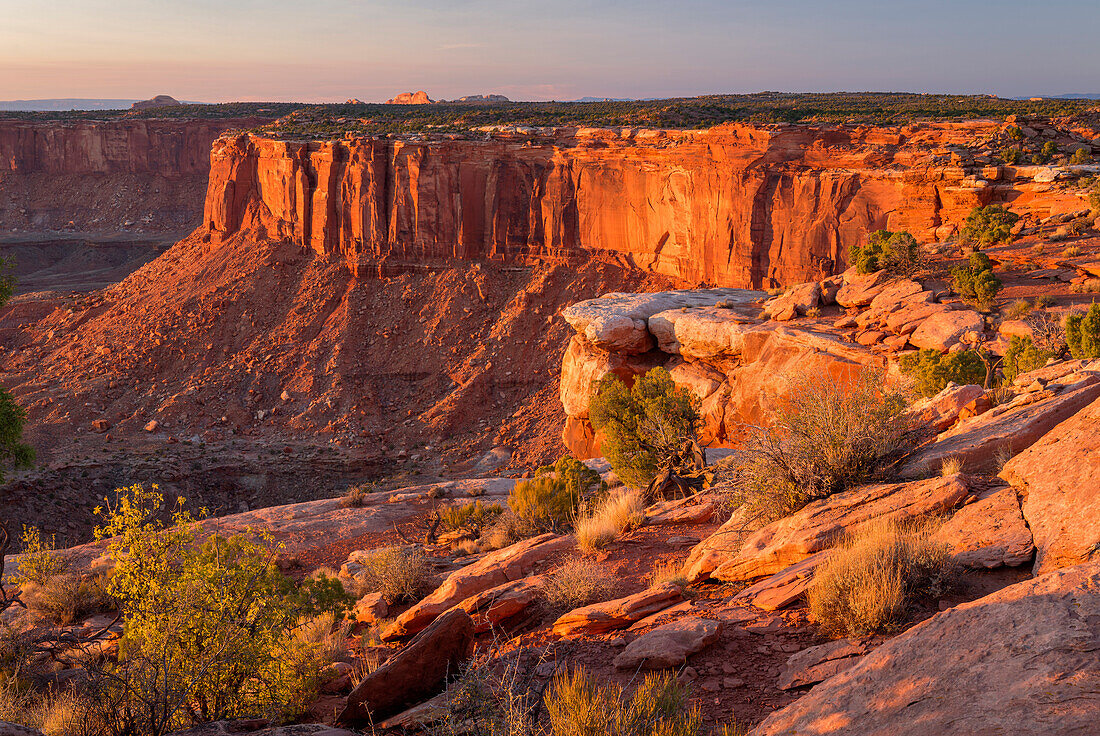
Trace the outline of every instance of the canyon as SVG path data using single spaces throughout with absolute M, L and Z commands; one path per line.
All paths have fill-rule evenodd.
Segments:
M 347 452 L 344 461 L 380 474 L 465 472 L 484 457 L 503 458 L 513 470 L 554 459 L 566 444 L 583 456 L 595 450 L 583 407 L 560 403 L 562 367 L 590 361 L 560 313 L 566 306 L 610 291 L 642 292 L 705 285 L 761 289 L 824 277 L 846 268 L 848 246 L 876 227 L 908 229 L 925 241 L 953 237 L 973 205 L 1006 201 L 1029 223 L 1087 208 L 1083 193 L 1063 180 L 1067 168 L 992 165 L 990 155 L 1012 124 L 988 121 L 880 126 L 830 125 L 727 125 L 703 131 L 497 127 L 463 134 L 309 140 L 224 132 L 249 125 L 247 120 L 190 121 L 125 120 L 106 123 L 2 123 L 0 197 L 7 226 L 2 248 L 15 255 L 23 292 L 0 314 L 0 338 L 6 348 L 0 378 L 29 413 L 28 435 L 45 463 L 60 464 L 65 495 L 78 498 L 84 473 L 123 477 L 131 448 L 148 454 L 185 438 L 213 449 L 243 442 L 280 451 L 289 440 Z M 1028 131 L 1063 145 L 1091 145 L 1096 131 L 1081 121 L 1030 120 Z M 250 485 L 276 488 L 265 501 L 300 500 L 301 489 L 259 473 Z M 22 479 L 18 517 L 32 514 L 45 476 Z M 797 339 L 763 353 L 780 356 L 806 347 Z M 121 245 L 93 231 L 122 224 Z M 734 429 L 716 427 L 713 440 L 727 442 Z M 170 248 L 179 226 L 197 226 Z M 104 226 L 102 201 L 118 208 Z M 744 403 L 744 418 L 758 418 L 759 409 Z
M 242 133 L 243 122 L 0 123 L 1 250 L 14 257 L 21 290 L 0 312 L 0 382 L 29 414 L 24 437 L 39 452 L 36 467 L 11 473 L 0 490 L 3 521 L 48 529 L 81 585 L 115 565 L 104 540 L 89 542 L 97 511 L 114 488 L 140 482 L 211 512 L 195 533 L 269 533 L 278 569 L 298 583 L 326 569 L 356 596 L 354 635 L 336 644 L 301 719 L 400 730 L 439 716 L 447 675 L 468 661 L 512 668 L 541 699 L 565 667 L 585 666 L 598 682 L 636 687 L 640 669 L 669 670 L 689 691 L 704 733 L 853 733 L 850 723 L 873 722 L 875 733 L 937 733 L 965 721 L 976 731 L 1012 722 L 1021 733 L 1085 734 L 1097 705 L 1098 544 L 1095 533 L 1100 359 L 1054 359 L 993 389 L 952 385 L 906 410 L 905 458 L 854 484 L 749 528 L 748 505 L 734 511 L 739 458 L 726 449 L 768 424 L 800 375 L 839 385 L 871 366 L 894 378 L 900 353 L 919 348 L 958 352 L 972 341 L 1001 356 L 1011 337 L 1040 327 L 1007 313 L 1020 303 L 1055 322 L 1096 298 L 1083 287 L 1100 281 L 1100 237 L 1088 203 L 1098 165 L 1068 162 L 1069 150 L 1100 151 L 1100 139 L 1088 120 L 1022 120 L 896 125 L 724 125 L 704 131 L 497 127 L 459 133 L 304 140 L 277 132 Z M 714 475 L 699 492 L 668 498 L 626 488 L 605 458 L 587 413 L 598 381 L 611 374 L 629 382 L 657 365 L 699 400 L 701 459 Z M 882 523 L 938 526 L 951 582 L 912 598 L 893 628 L 836 639 L 804 598 L 821 566 L 845 553 L 840 542 Z M 587 460 L 593 496 L 550 528 L 441 527 L 442 516 L 490 504 L 516 522 L 510 492 L 563 453 Z M 1005 286 L 993 308 L 982 314 L 950 290 L 950 269 L 966 261 L 958 233 L 974 206 L 1005 203 L 1020 215 L 1015 240 L 985 249 Z M 912 232 L 922 244 L 920 267 L 902 276 L 850 268 L 848 248 L 881 227 Z M 388 597 L 370 585 L 381 547 L 422 558 L 423 591 Z M 574 562 L 609 577 L 605 590 L 552 611 L 547 591 Z M 1055 143 L 1064 152 L 1056 164 L 1004 165 L 995 154 L 1018 135 Z M 579 516 L 604 514 L 605 494 L 636 502 L 630 519 L 598 543 L 582 534 Z M 63 636 L 91 636 L 108 654 L 127 622 L 78 616 Z M 258 719 L 241 725 L 265 736 L 352 733 L 308 724 L 269 729 Z M 983 674 L 964 689 L 948 687 L 967 666 Z M 23 616 L 1 587 L 3 623 Z

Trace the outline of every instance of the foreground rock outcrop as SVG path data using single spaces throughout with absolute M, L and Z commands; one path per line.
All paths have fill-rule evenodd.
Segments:
M 1088 563 L 1043 575 L 938 614 L 877 648 L 848 669 L 822 683 L 797 702 L 770 716 L 750 733 L 754 736 L 927 736 L 931 734 L 1015 734 L 1021 736 L 1084 736 L 1095 733 L 1100 699 L 1100 563 Z
M 462 665 L 472 653 L 474 641 L 474 622 L 464 610 L 452 609 L 437 619 L 411 642 L 363 680 L 348 697 L 346 706 L 336 720 L 342 723 L 367 723 L 372 720 L 381 720 L 440 691 L 447 677 L 457 675 Z
M 1024 493 L 1023 514 L 1034 537 L 1036 550 L 1035 570 L 1037 574 L 1061 567 L 1100 559 L 1100 399 L 1097 399 L 1045 435 L 1030 447 L 1007 463 L 1000 474 Z

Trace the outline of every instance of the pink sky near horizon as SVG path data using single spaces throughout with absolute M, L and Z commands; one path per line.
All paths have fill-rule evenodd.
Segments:
M 402 91 L 424 89 L 436 99 L 495 92 L 516 99 L 570 99 L 582 96 L 659 97 L 766 90 L 809 91 L 932 91 L 1016 95 L 1100 92 L 1100 52 L 1095 42 L 1100 26 L 1094 5 L 1083 0 L 1048 0 L 1040 14 L 1024 0 L 899 0 L 771 1 L 723 0 L 402 0 L 315 0 L 309 4 L 284 0 L 100 0 L 0 1 L 0 99 L 87 98 L 144 98 L 159 94 L 200 101 L 341 101 L 350 97 L 379 102 Z

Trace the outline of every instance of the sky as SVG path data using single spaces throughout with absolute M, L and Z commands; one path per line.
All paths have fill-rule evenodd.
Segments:
M 563 100 L 584 97 L 662 97 L 765 91 L 894 91 L 998 94 L 1002 96 L 1100 92 L 1100 19 L 1095 0 L 777 0 L 399 0 L 0 0 L 0 99 L 85 98 L 147 98 L 159 93 L 193 101 L 382 101 L 402 91 L 426 90 L 435 100 L 495 92 L 517 100 Z

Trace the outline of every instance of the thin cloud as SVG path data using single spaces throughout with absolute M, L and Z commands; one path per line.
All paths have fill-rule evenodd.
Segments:
M 440 50 L 452 50 L 475 49 L 487 48 L 487 44 L 481 43 L 455 43 L 453 44 L 446 44 L 439 47 Z

